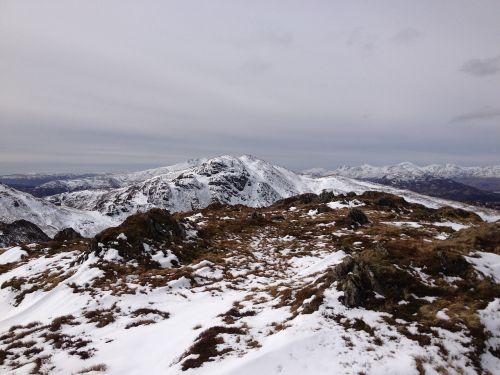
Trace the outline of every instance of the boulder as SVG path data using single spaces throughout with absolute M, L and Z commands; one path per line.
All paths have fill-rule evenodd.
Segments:
M 70 241 L 79 239 L 83 238 L 79 232 L 70 227 L 66 228 L 65 228 L 60 231 L 54 236 L 54 240 L 57 241 L 63 242 L 64 241 Z
M 357 208 L 354 208 L 350 209 L 345 220 L 346 224 L 351 227 L 356 227 L 368 224 L 369 222 L 368 218 L 365 213 L 361 210 Z
M 150 267 L 158 267 L 157 262 L 151 260 L 151 256 L 150 249 L 160 250 L 167 249 L 174 243 L 179 243 L 185 239 L 186 235 L 184 227 L 177 222 L 170 214 L 167 210 L 155 208 L 143 213 L 135 214 L 129 217 L 120 225 L 116 227 L 109 228 L 97 234 L 91 241 L 87 254 L 91 253 L 100 256 L 110 249 L 117 250 L 119 256 L 125 261 L 135 261 L 140 264 Z

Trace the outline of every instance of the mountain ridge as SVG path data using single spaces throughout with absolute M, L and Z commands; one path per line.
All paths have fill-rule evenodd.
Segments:
M 274 165 L 249 155 L 238 157 L 223 155 L 206 161 L 173 174 L 165 174 L 122 188 L 107 190 L 87 190 L 64 193 L 46 198 L 55 204 L 86 210 L 96 210 L 106 215 L 121 217 L 156 207 L 167 209 L 172 212 L 185 211 L 204 207 L 216 201 L 228 204 L 242 204 L 254 207 L 260 207 L 272 204 L 277 200 L 304 193 L 321 193 L 324 189 L 338 194 L 351 192 L 360 193 L 369 190 L 378 190 L 401 195 L 410 200 L 421 201 L 435 206 L 458 203 L 435 200 L 390 187 L 365 181 L 355 180 L 341 176 L 311 177 L 297 174 L 285 168 Z

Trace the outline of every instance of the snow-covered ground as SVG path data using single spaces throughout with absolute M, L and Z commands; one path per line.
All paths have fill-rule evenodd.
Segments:
M 160 269 L 144 269 L 134 262 L 125 263 L 116 250 L 82 257 L 83 240 L 78 240 L 56 251 L 35 247 L 7 249 L 0 254 L 0 263 L 5 267 L 0 276 L 0 353 L 4 358 L 0 370 L 2 374 L 28 374 L 35 370 L 56 374 L 71 374 L 92 369 L 108 374 L 207 374 L 211 375 L 272 374 L 417 374 L 421 373 L 478 374 L 497 371 L 499 360 L 492 354 L 500 344 L 499 307 L 500 296 L 482 307 L 477 316 L 490 334 L 476 364 L 471 362 L 476 346 L 461 320 L 452 329 L 449 325 L 469 309 L 441 292 L 432 293 L 434 288 L 455 293 L 457 283 L 465 282 L 461 276 L 444 275 L 413 263 L 391 265 L 392 269 L 414 278 L 414 282 L 423 284 L 424 294 L 403 293 L 396 306 L 417 306 L 416 313 L 403 320 L 397 313 L 363 307 L 348 307 L 343 301 L 345 293 L 331 277 L 334 268 L 365 248 L 371 259 L 370 247 L 389 241 L 407 241 L 393 237 L 397 227 L 417 233 L 414 240 L 431 241 L 438 230 L 462 230 L 455 222 L 434 223 L 414 220 L 409 213 L 392 220 L 393 212 L 379 211 L 353 199 L 340 204 L 329 204 L 331 211 L 320 212 L 319 205 L 308 206 L 301 203 L 279 209 L 274 206 L 260 211 L 265 218 L 280 214 L 285 219 L 254 228 L 248 222 L 252 210 L 205 211 L 182 216 L 192 230 L 180 250 L 197 243 L 197 229 L 224 227 L 211 245 L 211 255 L 172 269 L 172 258 L 178 260 L 173 250 L 161 256 L 146 245 L 145 251 L 160 260 Z M 463 258 L 474 267 L 468 277 L 476 271 L 480 282 L 490 280 L 498 284 L 498 255 L 479 250 Z M 356 229 L 332 227 L 352 206 L 364 207 L 373 224 Z M 435 328 L 424 330 L 424 323 L 436 318 Z M 375 300 L 388 301 L 391 297 L 381 293 L 375 293 Z M 119 231 L 116 240 L 127 241 L 130 236 Z M 416 252 L 403 249 L 403 254 L 414 257 Z M 388 227 L 389 238 L 381 237 Z

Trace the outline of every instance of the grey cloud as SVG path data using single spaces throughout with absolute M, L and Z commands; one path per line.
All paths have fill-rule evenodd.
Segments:
M 423 37 L 424 33 L 414 28 L 408 28 L 401 30 L 392 37 L 391 40 L 396 43 L 403 44 L 409 43 L 414 41 L 422 37 Z
M 268 62 L 264 60 L 257 58 L 251 58 L 253 59 L 249 59 L 243 63 L 242 68 L 247 71 L 251 73 L 256 73 L 256 74 L 265 72 L 271 69 L 272 65 Z
M 321 0 L 314 4 L 281 0 L 269 2 L 199 2 L 146 0 L 123 7 L 122 0 L 109 0 L 99 5 L 85 1 L 48 0 L 29 4 L 12 0 L 0 13 L 0 173 L 45 170 L 73 171 L 138 169 L 168 164 L 195 157 L 249 153 L 294 169 L 342 164 L 391 163 L 406 160 L 423 163 L 448 161 L 479 164 L 500 163 L 498 149 L 497 107 L 483 109 L 484 104 L 499 102 L 500 86 L 460 76 L 450 63 L 465 61 L 472 56 L 491 56 L 498 46 L 500 2 L 488 2 L 479 7 L 465 7 L 471 0 L 450 0 L 419 2 L 344 2 L 341 7 L 335 1 Z M 418 29 L 433 37 L 418 44 Z M 478 108 L 483 110 L 462 114 L 463 108 Z M 478 126 L 469 126 L 472 120 L 481 121 Z M 452 123 L 450 114 L 458 114 Z
M 347 44 L 349 47 L 358 48 L 367 52 L 371 52 L 375 47 L 375 43 L 374 36 L 369 33 L 361 27 L 358 27 L 350 32 L 347 38 Z
M 468 122 L 486 120 L 491 120 L 500 118 L 500 109 L 497 109 L 489 107 L 484 107 L 479 110 L 461 114 L 456 116 L 451 119 L 451 122 L 457 123 Z
M 294 37 L 293 33 L 289 32 L 273 30 L 266 30 L 253 33 L 248 36 L 241 36 L 237 38 L 233 38 L 231 44 L 237 47 L 244 48 L 253 48 L 262 46 L 281 47 L 290 47 L 294 42 Z
M 272 31 L 262 32 L 259 39 L 275 45 L 290 45 L 294 42 L 293 34 L 289 32 Z
M 460 70 L 463 72 L 471 75 L 480 77 L 494 75 L 500 72 L 500 55 L 492 58 L 478 59 L 472 59 L 465 62 L 462 66 Z

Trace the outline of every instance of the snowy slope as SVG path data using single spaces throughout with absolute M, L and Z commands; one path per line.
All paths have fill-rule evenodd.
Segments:
M 447 205 L 473 210 L 487 218 L 498 219 L 500 215 L 496 212 L 471 207 L 461 203 L 420 195 L 416 193 L 364 181 L 355 180 L 340 176 L 330 176 L 318 178 L 304 175 L 299 175 L 291 171 L 247 155 L 236 157 L 226 155 L 211 159 L 194 166 L 171 173 L 163 174 L 123 188 L 108 190 L 87 190 L 57 195 L 47 198 L 56 204 L 83 210 L 97 211 L 115 217 L 123 218 L 133 213 L 147 210 L 154 207 L 164 208 L 173 212 L 186 211 L 205 207 L 216 201 L 233 205 L 241 204 L 253 207 L 267 206 L 281 199 L 304 193 L 320 193 L 324 190 L 332 191 L 337 194 L 350 192 L 361 193 L 368 190 L 384 191 L 402 196 L 411 202 L 417 202 L 432 207 Z
M 193 238 L 170 248 L 180 256 L 188 246 L 199 252 L 193 261 L 181 262 L 181 269 L 145 268 L 135 261 L 126 262 L 116 254 L 82 256 L 81 243 L 77 242 L 55 251 L 41 248 L 11 248 L 0 254 L 6 269 L 0 276 L 0 352 L 3 356 L 0 368 L 2 374 L 21 375 L 39 372 L 54 374 L 173 374 L 200 375 L 285 374 L 289 375 L 414 374 L 427 374 L 474 375 L 495 373 L 500 361 L 494 354 L 500 345 L 498 269 L 489 269 L 483 259 L 499 260 L 491 248 L 464 250 L 465 259 L 458 263 L 465 271 L 450 270 L 438 265 L 450 259 L 456 261 L 456 239 L 449 242 L 437 237 L 442 231 L 454 234 L 453 223 L 415 221 L 414 213 L 398 214 L 398 222 L 391 222 L 394 213 L 365 206 L 373 224 L 353 230 L 335 224 L 348 212 L 345 207 L 317 213 L 322 204 L 302 204 L 297 200 L 292 207 L 274 206 L 257 210 L 265 218 L 280 214 L 284 221 L 268 220 L 257 226 L 248 226 L 248 219 L 255 210 L 226 208 L 179 215 L 180 222 L 192 224 Z M 363 305 L 346 306 L 347 282 L 356 273 L 369 274 L 376 282 L 367 287 Z M 436 265 L 427 252 L 407 251 L 406 245 L 411 238 L 422 247 L 436 244 L 442 254 Z M 406 235 L 395 239 L 393 225 L 402 222 L 413 227 L 400 230 Z M 359 255 L 358 270 L 343 274 L 341 270 Z M 122 233 L 115 240 L 126 247 L 128 237 Z M 388 247 L 375 257 L 376 242 Z M 384 257 L 383 251 L 397 252 L 398 256 Z M 495 225 L 480 223 L 486 229 Z M 205 246 L 196 247 L 199 239 Z
M 30 221 L 40 227 L 47 235 L 52 236 L 59 230 L 67 227 L 71 227 L 85 235 L 93 235 L 98 231 L 113 225 L 117 223 L 117 221 L 98 212 L 83 211 L 67 207 L 58 207 L 47 201 L 19 191 L 2 184 L 0 184 L 0 221 L 7 223 L 22 219 Z

